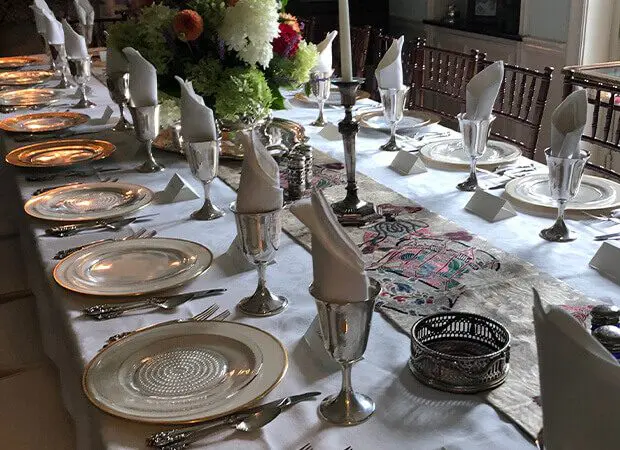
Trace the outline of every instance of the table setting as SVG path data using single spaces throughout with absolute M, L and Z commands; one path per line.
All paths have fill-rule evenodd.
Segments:
M 87 0 L 76 0 L 80 35 L 37 2 L 34 15 L 54 58 L 46 84 L 78 82 L 76 112 L 46 111 L 59 101 L 57 89 L 31 85 L 34 59 L 0 60 L 0 84 L 21 78 L 4 74 L 23 68 L 24 90 L 0 90 L 0 104 L 12 107 L 0 119 L 8 182 L 16 184 L 24 212 L 24 251 L 37 260 L 28 268 L 49 356 L 59 368 L 65 404 L 76 425 L 78 448 L 262 448 L 305 449 L 419 448 L 534 448 L 535 441 L 549 449 L 566 438 L 546 417 L 561 417 L 574 428 L 575 412 L 561 413 L 570 403 L 551 382 L 567 363 L 584 369 L 566 382 L 563 392 L 615 369 L 613 338 L 588 333 L 594 304 L 615 302 L 619 284 L 608 272 L 588 267 L 602 240 L 616 240 L 619 185 L 583 172 L 589 154 L 579 147 L 587 103 L 584 90 L 570 95 L 553 113 L 551 147 L 545 151 L 547 166 L 524 158 L 517 146 L 487 139 L 493 123 L 492 109 L 504 75 L 501 60 L 477 74 L 467 87 L 466 112 L 459 116 L 460 133 L 440 125 L 438 116 L 405 108 L 409 88 L 403 85 L 401 53 L 404 39 L 395 39 L 376 70 L 381 102 L 371 102 L 359 89 L 364 79 L 352 77 L 348 16 L 317 46 L 314 64 L 306 70 L 310 94 L 290 93 L 290 109 L 277 110 L 234 138 L 219 118 L 226 107 L 205 97 L 200 77 L 180 71 L 171 74 L 180 91 L 179 152 L 153 148 L 161 129 L 160 65 L 144 47 L 107 47 L 105 84 L 98 80 L 86 50 L 92 17 Z M 466 207 L 482 191 L 516 210 L 514 215 L 495 222 Z M 429 166 L 413 175 L 396 174 L 389 165 L 403 152 Z M 90 124 L 103 111 L 106 124 L 83 139 L 63 134 Z M 575 356 L 585 350 L 612 367 L 588 371 Z M 338 33 L 342 58 L 341 78 L 333 78 L 331 44 Z M 203 194 L 158 200 L 161 191 L 196 191 Z M 568 342 L 559 331 L 581 337 L 557 356 L 550 350 Z M 609 442 L 606 433 L 592 425 L 589 442 Z M 226 138 L 243 148 L 233 159 L 225 157 Z M 338 139 L 325 137 L 323 130 L 336 122 Z M 174 31 L 186 45 L 193 29 L 178 30 Z M 43 111 L 26 115 L 19 109 L 35 106 Z M 240 0 L 239 12 L 252 1 Z M 226 6 L 234 20 L 236 6 Z M 23 136 L 36 141 L 23 146 Z

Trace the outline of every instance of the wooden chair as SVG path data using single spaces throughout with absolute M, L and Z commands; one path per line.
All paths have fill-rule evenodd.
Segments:
M 610 150 L 603 155 L 593 153 L 590 159 L 598 162 L 587 164 L 587 169 L 605 177 L 620 182 L 620 174 L 611 168 L 615 154 L 620 151 L 620 85 L 608 78 L 600 77 L 595 73 L 584 73 L 577 69 L 590 69 L 603 68 L 610 63 L 578 68 L 573 66 L 564 68 L 562 72 L 564 76 L 564 97 L 568 96 L 573 90 L 579 87 L 587 89 L 588 93 L 588 102 L 591 106 L 591 116 L 582 136 L 583 141 L 593 144 L 589 150 Z
M 542 72 L 509 64 L 504 64 L 504 79 L 492 112 L 496 117 L 491 133 L 494 138 L 519 146 L 526 158 L 534 159 L 537 143 L 553 71 L 553 67 L 545 67 Z M 480 68 L 481 70 L 491 64 L 493 61 L 483 61 Z
M 364 77 L 365 73 L 368 50 L 370 40 L 371 30 L 371 26 L 366 26 L 362 27 L 351 27 L 352 66 L 353 70 L 353 76 L 358 77 Z M 333 41 L 333 65 L 336 75 L 340 77 L 340 53 L 339 36 Z

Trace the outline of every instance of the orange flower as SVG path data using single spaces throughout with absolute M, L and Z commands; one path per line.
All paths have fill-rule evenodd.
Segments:
M 179 38 L 184 41 L 192 41 L 197 39 L 202 34 L 204 27 L 203 19 L 196 11 L 190 10 L 182 10 L 176 14 L 173 20 L 173 28 Z
M 286 13 L 280 13 L 280 22 L 288 25 L 297 33 L 301 33 L 301 29 L 297 19 L 296 17 L 290 14 Z

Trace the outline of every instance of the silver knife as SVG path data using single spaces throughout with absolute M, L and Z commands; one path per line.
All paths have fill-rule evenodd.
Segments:
M 258 406 L 240 411 L 196 425 L 182 428 L 178 428 L 153 434 L 146 439 L 147 446 L 152 447 L 161 447 L 175 443 L 186 438 L 191 433 L 234 423 L 239 421 L 250 415 L 269 407 L 280 407 L 285 410 L 300 402 L 310 400 L 321 394 L 320 392 L 310 392 L 302 394 L 296 395 L 283 398 Z
M 148 218 L 156 216 L 158 214 L 150 214 L 141 216 L 126 218 L 117 218 L 109 220 L 101 220 L 93 222 L 92 221 L 83 223 L 54 226 L 44 230 L 47 235 L 59 237 L 66 237 L 75 234 L 80 231 L 93 230 L 103 228 L 108 228 L 123 227 L 134 222 L 142 221 Z
M 595 236 L 594 239 L 596 241 L 600 241 L 609 239 L 617 237 L 620 237 L 620 232 L 616 232 L 614 233 L 613 233 L 602 235 Z
M 85 315 L 98 320 L 105 320 L 117 317 L 127 311 L 147 307 L 155 307 L 157 303 L 170 302 L 172 306 L 177 306 L 187 301 L 210 296 L 219 295 L 227 290 L 223 288 L 219 288 L 179 294 L 167 296 L 157 296 L 151 297 L 135 302 L 119 304 L 102 304 L 89 307 L 83 310 Z

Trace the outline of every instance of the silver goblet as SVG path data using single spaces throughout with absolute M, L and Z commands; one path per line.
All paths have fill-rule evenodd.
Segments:
M 124 131 L 133 129 L 133 125 L 129 122 L 128 122 L 124 116 L 124 107 L 128 104 L 130 99 L 129 84 L 129 73 L 123 72 L 115 72 L 107 75 L 106 83 L 110 94 L 111 99 L 119 106 L 120 114 L 119 122 L 113 127 L 113 131 Z
M 210 197 L 210 191 L 211 183 L 217 174 L 219 163 L 220 145 L 218 140 L 213 141 L 197 142 L 184 142 L 185 153 L 193 176 L 203 184 L 205 198 L 203 206 L 198 210 L 191 214 L 191 218 L 197 220 L 212 220 L 222 217 L 224 214 L 222 210 L 212 204 Z
M 579 158 L 566 158 L 551 156 L 549 147 L 545 152 L 549 174 L 549 184 L 551 197 L 558 202 L 558 214 L 554 225 L 550 228 L 542 230 L 539 234 L 543 239 L 554 242 L 569 242 L 575 240 L 576 236 L 569 230 L 564 221 L 564 215 L 567 202 L 574 198 L 577 193 L 580 186 L 586 163 L 590 156 L 589 151 L 581 150 Z
M 81 109 L 94 107 L 96 104 L 87 98 L 86 85 L 91 78 L 91 60 L 90 56 L 85 58 L 68 58 L 68 63 L 71 74 L 78 85 L 78 92 L 80 96 L 80 101 L 71 107 L 74 108 Z
M 476 164 L 478 159 L 485 151 L 490 129 L 495 117 L 492 115 L 485 119 L 468 119 L 465 113 L 457 114 L 459 125 L 463 140 L 463 149 L 470 158 L 470 173 L 467 180 L 457 185 L 457 189 L 464 191 L 475 191 L 478 186 L 476 172 Z
M 326 72 L 314 72 L 310 74 L 310 87 L 311 93 L 317 100 L 319 107 L 319 117 L 309 125 L 316 126 L 323 126 L 327 123 L 324 119 L 324 104 L 329 98 L 331 91 L 331 77 L 333 73 L 333 70 Z
M 261 213 L 238 213 L 235 202 L 230 207 L 235 216 L 238 234 L 243 251 L 249 261 L 257 267 L 259 279 L 257 289 L 252 295 L 241 300 L 238 305 L 239 310 L 246 314 L 260 317 L 276 315 L 284 310 L 288 306 L 288 301 L 285 297 L 272 294 L 267 287 L 265 277 L 267 265 L 272 262 L 279 247 L 281 228 L 281 217 L 282 209 Z
M 58 70 L 60 75 L 61 81 L 53 88 L 60 89 L 66 89 L 71 88 L 76 86 L 68 80 L 66 75 L 68 67 L 67 66 L 67 57 L 65 48 L 65 44 L 49 44 L 50 52 L 52 58 L 54 62 L 53 66 L 57 72 Z
M 137 139 L 143 143 L 147 155 L 147 159 L 143 164 L 136 168 L 137 172 L 150 173 L 164 170 L 164 166 L 156 162 L 152 154 L 152 146 L 153 140 L 159 135 L 159 122 L 160 106 L 156 105 L 137 107 L 129 105 L 129 109 L 132 117 Z
M 386 121 L 390 126 L 391 132 L 391 136 L 387 143 L 381 146 L 380 149 L 386 151 L 396 151 L 401 150 L 396 141 L 396 130 L 398 123 L 402 120 L 405 101 L 410 87 L 403 87 L 399 89 L 392 88 L 387 89 L 381 88 L 379 90 L 384 111 L 384 117 Z
M 311 284 L 310 293 L 315 299 L 317 307 L 322 339 L 326 350 L 342 368 L 342 387 L 338 394 L 327 397 L 320 403 L 319 410 L 320 416 L 326 421 L 339 425 L 356 425 L 368 419 L 373 413 L 375 409 L 374 401 L 369 397 L 353 390 L 351 382 L 351 370 L 354 363 L 361 360 L 366 349 L 368 340 L 375 300 L 381 289 L 380 283 L 374 279 L 370 279 L 367 299 L 359 302 L 337 303 L 330 302 L 317 298 Z

